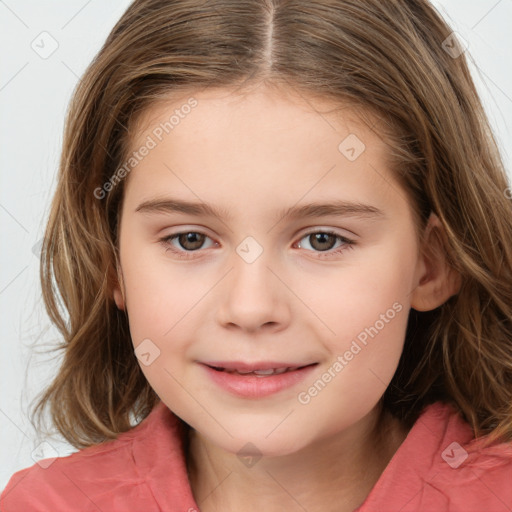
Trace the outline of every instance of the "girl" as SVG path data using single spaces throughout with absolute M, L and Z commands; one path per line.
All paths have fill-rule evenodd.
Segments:
M 512 509 L 512 215 L 509 184 L 458 39 L 426 0 L 249 1 L 136 0 L 118 22 L 77 88 L 68 116 L 58 185 L 43 246 L 42 283 L 47 310 L 64 337 L 64 361 L 54 382 L 42 395 L 34 411 L 39 414 L 48 406 L 59 432 L 80 451 L 70 456 L 46 459 L 13 475 L 1 497 L 1 511 L 259 511 L 503 511 Z

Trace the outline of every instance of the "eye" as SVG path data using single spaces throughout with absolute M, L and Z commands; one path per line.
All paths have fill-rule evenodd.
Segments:
M 178 255 L 178 257 L 185 258 L 189 257 L 186 252 L 194 252 L 201 248 L 204 243 L 205 239 L 210 238 L 202 232 L 189 231 L 172 234 L 159 240 L 166 249 Z M 176 245 L 172 243 L 176 240 L 184 250 L 176 249 Z
M 315 252 L 325 253 L 329 256 L 340 253 L 348 249 L 352 249 L 355 244 L 355 241 L 342 236 L 335 232 L 327 230 L 325 231 L 322 230 L 318 231 L 311 231 L 302 237 L 299 242 L 299 247 L 303 248 L 302 240 L 307 240 L 307 245 L 309 244 Z M 336 250 L 332 251 L 336 241 L 337 238 L 342 244 Z
M 339 254 L 344 251 L 353 248 L 355 241 L 351 240 L 332 231 L 326 230 L 317 230 L 305 234 L 299 241 L 298 247 L 303 248 L 302 240 L 307 240 L 306 244 L 311 246 L 314 252 L 318 252 L 324 257 Z M 205 240 L 210 238 L 204 233 L 193 231 L 186 231 L 169 235 L 159 240 L 166 250 L 171 252 L 184 259 L 193 257 L 192 253 L 196 252 L 203 247 Z M 337 238 L 341 243 L 336 250 L 332 250 L 336 242 Z M 176 244 L 172 242 L 177 242 L 181 248 L 177 248 Z M 326 253 L 325 256 L 321 253 Z

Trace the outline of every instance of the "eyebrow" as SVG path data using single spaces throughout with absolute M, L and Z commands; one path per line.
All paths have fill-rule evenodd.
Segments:
M 336 200 L 328 203 L 318 202 L 290 207 L 276 212 L 276 218 L 281 220 L 288 218 L 292 219 L 305 218 L 313 218 L 327 216 L 354 217 L 374 219 L 385 219 L 386 215 L 383 211 L 374 206 L 357 202 L 353 202 L 342 200 Z M 151 213 L 182 213 L 195 216 L 207 216 L 214 217 L 221 220 L 232 220 L 233 216 L 226 210 L 207 203 L 186 201 L 173 198 L 166 198 L 164 199 L 153 199 L 142 202 L 135 210 L 136 212 Z

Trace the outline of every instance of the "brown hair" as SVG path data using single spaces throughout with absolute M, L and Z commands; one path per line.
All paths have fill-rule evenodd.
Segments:
M 33 413 L 40 418 L 46 405 L 59 432 L 77 449 L 113 438 L 147 416 L 159 400 L 142 373 L 133 351 L 126 314 L 116 308 L 111 291 L 116 280 L 118 215 L 125 179 L 106 189 L 127 154 L 136 120 L 150 105 L 170 95 L 214 87 L 232 88 L 261 82 L 288 87 L 341 104 L 349 104 L 376 116 L 390 129 L 386 135 L 395 174 L 409 196 L 417 214 L 419 233 L 433 211 L 439 218 L 447 235 L 444 244 L 448 261 L 461 276 L 461 291 L 435 310 L 427 312 L 410 311 L 403 354 L 393 379 L 382 398 L 383 407 L 410 426 L 427 404 L 440 400 L 453 404 L 479 436 L 490 433 L 489 440 L 512 440 L 512 206 L 505 194 L 508 184 L 497 147 L 467 66 L 466 55 L 450 52 L 451 30 L 427 0 L 208 0 L 135 0 L 122 16 L 77 86 L 67 116 L 58 181 L 42 249 L 41 276 L 44 301 L 49 315 L 63 335 L 63 362 L 54 380 L 39 398 Z

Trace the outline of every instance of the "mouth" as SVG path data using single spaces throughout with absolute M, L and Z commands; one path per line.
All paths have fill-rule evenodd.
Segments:
M 294 362 L 257 362 L 249 364 L 240 362 L 217 362 L 201 363 L 211 381 L 222 390 L 240 398 L 258 400 L 283 392 L 287 389 L 291 389 L 310 376 L 319 362 L 306 364 Z
M 204 364 L 215 371 L 231 374 L 235 374 L 245 376 L 253 375 L 262 377 L 274 375 L 279 375 L 303 369 L 308 367 L 317 365 L 319 363 L 313 363 L 302 365 L 291 365 L 280 363 L 260 363 L 250 365 L 242 363 Z

